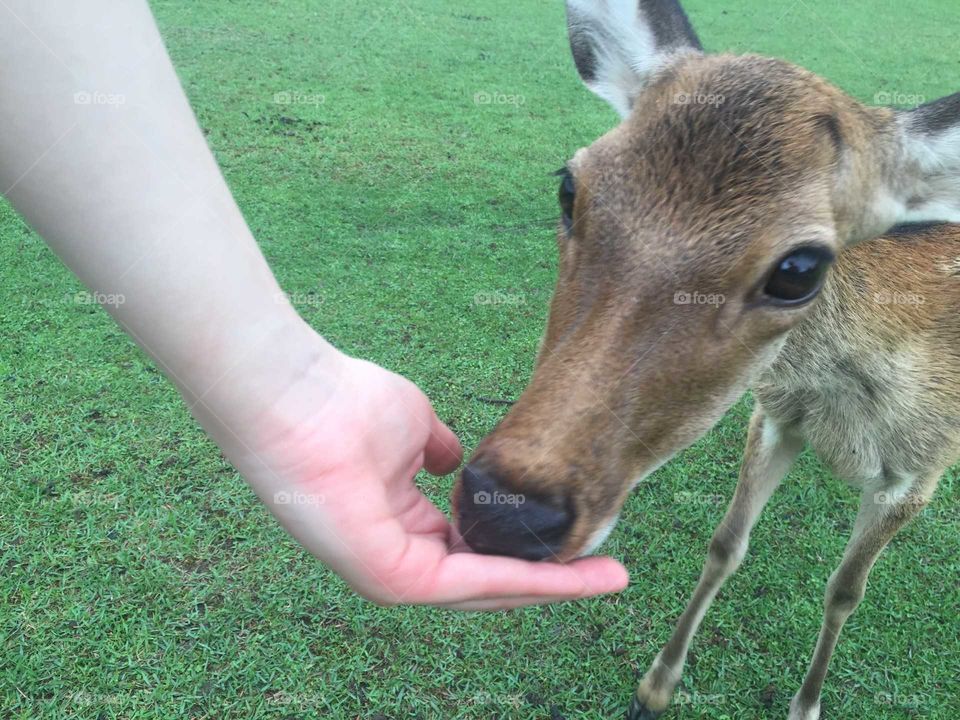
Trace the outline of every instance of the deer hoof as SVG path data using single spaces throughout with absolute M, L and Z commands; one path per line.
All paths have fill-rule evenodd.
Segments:
M 663 712 L 655 712 L 647 708 L 635 693 L 627 713 L 627 720 L 655 720 L 661 716 Z

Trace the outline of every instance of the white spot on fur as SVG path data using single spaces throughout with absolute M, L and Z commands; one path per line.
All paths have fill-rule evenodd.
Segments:
M 873 238 L 899 223 L 906 222 L 905 218 L 909 215 L 905 200 L 897 197 L 888 189 L 884 188 L 872 201 L 867 210 L 862 225 L 854 239 L 859 240 Z
M 664 712 L 669 706 L 676 683 L 669 683 L 665 685 L 659 685 L 656 681 L 665 666 L 658 655 L 642 680 L 638 688 L 637 695 L 648 709 L 656 713 Z M 668 676 L 673 674 L 668 672 Z
M 948 275 L 960 275 L 960 256 L 946 262 L 942 266 L 942 270 Z
M 765 453 L 780 445 L 782 437 L 782 432 L 778 424 L 768 417 L 762 425 L 761 443 Z
M 581 556 L 589 555 L 599 548 L 608 537 L 614 528 L 619 518 L 619 514 L 611 519 L 591 535 L 581 553 Z
M 820 714 L 820 704 L 819 700 L 813 707 L 804 707 L 800 704 L 799 695 L 796 695 L 791 702 L 788 720 L 819 720 Z
M 589 555 L 599 548 L 613 530 L 619 518 L 619 512 L 591 534 L 583 549 L 579 554 L 583 556 Z M 659 462 L 642 472 L 630 485 L 631 490 L 661 467 L 671 460 L 674 455 L 671 455 L 665 458 L 661 458 Z

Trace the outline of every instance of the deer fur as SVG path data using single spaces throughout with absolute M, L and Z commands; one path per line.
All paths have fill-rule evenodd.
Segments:
M 627 713 L 630 720 L 656 718 L 668 708 L 695 632 L 724 580 L 741 565 L 751 528 L 798 453 L 808 444 L 840 476 L 861 490 L 861 507 L 843 559 L 827 585 L 823 624 L 806 677 L 790 706 L 789 720 L 817 720 L 825 674 L 843 624 L 863 598 L 867 575 L 890 538 L 928 503 L 944 470 L 960 457 L 960 224 L 960 173 L 960 94 L 908 111 L 862 105 L 823 79 L 786 61 L 752 55 L 706 54 L 676 0 L 568 0 L 568 18 L 573 59 L 585 84 L 617 110 L 623 122 L 567 162 L 570 213 L 558 230 L 560 272 L 532 382 L 497 428 L 480 443 L 453 495 L 464 540 L 482 549 L 490 528 L 526 527 L 531 509 L 506 509 L 486 524 L 464 488 L 475 478 L 536 499 L 541 518 L 568 522 L 561 542 L 542 543 L 558 561 L 591 552 L 609 532 L 631 487 L 708 431 L 750 387 L 757 399 L 738 484 L 725 518 L 713 535 L 702 576 L 671 637 L 646 674 Z M 767 285 L 785 257 L 810 247 L 836 257 L 818 294 L 800 304 L 773 303 Z M 691 292 L 718 300 L 710 305 L 677 302 Z

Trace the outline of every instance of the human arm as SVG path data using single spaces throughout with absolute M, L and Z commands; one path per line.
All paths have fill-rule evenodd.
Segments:
M 422 465 L 436 472 L 450 472 L 460 460 L 460 446 L 416 387 L 390 372 L 340 353 L 300 319 L 281 291 L 231 195 L 190 109 L 145 2 L 108 3 L 102 0 L 65 4 L 4 0 L 0 12 L 0 189 L 80 279 L 107 302 L 105 308 L 177 386 L 190 410 L 287 530 L 363 595 L 382 603 L 411 602 L 487 608 L 571 598 L 618 589 L 625 583 L 625 571 L 613 560 L 597 559 L 561 566 L 451 552 L 450 529 L 445 517 L 417 490 L 412 478 Z

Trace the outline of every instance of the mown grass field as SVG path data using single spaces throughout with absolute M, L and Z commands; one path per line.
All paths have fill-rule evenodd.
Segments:
M 724 504 L 676 499 L 732 493 L 749 409 L 746 399 L 709 435 L 638 488 L 605 549 L 633 572 L 630 588 L 618 596 L 502 614 L 465 615 L 420 608 L 381 609 L 363 602 L 284 534 L 190 418 L 172 387 L 98 307 L 82 302 L 81 287 L 7 205 L 0 209 L 0 718 L 311 718 L 385 720 L 620 718 L 638 677 L 660 647 L 690 593 Z M 515 398 L 529 376 L 555 273 L 556 167 L 615 123 L 614 113 L 580 86 L 568 55 L 561 2 L 415 0 L 396 2 L 157 0 L 151 4 L 211 146 L 281 283 L 313 326 L 343 348 L 415 379 L 470 449 L 505 412 L 478 397 Z M 684 686 L 691 700 L 671 709 L 670 719 L 785 718 L 789 698 L 799 685 L 819 626 L 824 583 L 839 558 L 855 512 L 856 496 L 806 454 L 762 518 L 744 568 L 724 589 L 695 644 Z M 898 537 L 873 574 L 866 601 L 848 625 L 824 695 L 825 719 L 960 718 L 960 490 L 954 470 L 930 510 Z M 960 89 L 960 14 L 954 0 L 855 3 L 688 0 L 688 9 L 708 49 L 763 52 L 802 63 L 862 99 L 931 99 Z M 445 507 L 452 478 L 422 480 L 426 491 Z M 509 301 L 478 304 L 478 293 Z

